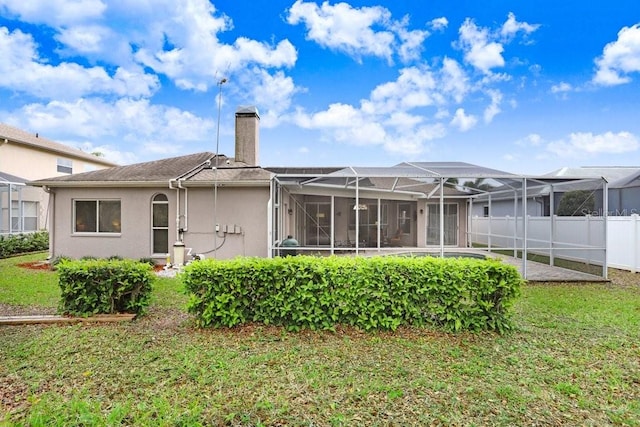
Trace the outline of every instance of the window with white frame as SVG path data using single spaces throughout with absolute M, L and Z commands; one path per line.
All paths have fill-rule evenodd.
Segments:
M 121 204 L 120 200 L 74 200 L 73 210 L 74 228 L 74 233 L 121 233 Z
M 169 204 L 167 196 L 163 194 L 157 194 L 152 201 L 152 236 L 153 240 L 152 245 L 154 254 L 165 254 L 169 253 Z
M 11 217 L 11 229 L 15 232 L 29 232 L 38 230 L 38 202 L 32 201 L 24 201 L 20 202 L 16 200 L 12 200 Z
M 57 158 L 57 172 L 69 174 L 73 174 L 73 165 L 72 160 L 64 158 Z

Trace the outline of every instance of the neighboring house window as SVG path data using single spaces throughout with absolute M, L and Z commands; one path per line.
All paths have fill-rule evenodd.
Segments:
M 169 244 L 168 240 L 169 234 L 169 205 L 167 196 L 163 194 L 158 194 L 153 198 L 152 205 L 152 245 L 154 254 L 169 254 Z
M 63 158 L 57 158 L 57 172 L 69 174 L 73 174 L 72 160 Z
M 85 233 L 121 233 L 121 204 L 120 200 L 74 200 L 74 232 Z
M 489 206 L 484 206 L 483 209 L 483 216 L 485 217 L 489 217 Z
M 29 232 L 38 230 L 38 202 L 30 201 L 25 201 L 21 202 L 22 212 L 20 210 L 20 201 L 12 201 L 11 229 L 15 232 Z

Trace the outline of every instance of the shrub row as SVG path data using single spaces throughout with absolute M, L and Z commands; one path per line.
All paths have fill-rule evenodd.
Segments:
M 49 233 L 45 231 L 38 232 L 4 236 L 0 236 L 0 259 L 9 257 L 15 255 L 32 252 L 47 250 L 49 246 Z
M 125 313 L 141 314 L 148 307 L 154 278 L 151 265 L 130 260 L 62 260 L 57 266 L 58 275 L 61 292 L 61 300 L 59 311 L 64 314 L 83 315 Z
M 272 259 L 242 258 L 226 261 L 206 260 L 188 265 L 181 276 L 189 296 L 188 311 L 195 315 L 198 326 L 229 327 L 249 322 L 281 325 L 294 330 L 302 328 L 319 329 L 332 329 L 337 324 L 352 325 L 362 329 L 396 329 L 399 325 L 435 326 L 448 331 L 473 330 L 492 330 L 503 332 L 511 328 L 510 308 L 519 291 L 522 280 L 515 267 L 504 264 L 497 260 L 460 259 L 425 257 L 325 257 L 298 256 Z

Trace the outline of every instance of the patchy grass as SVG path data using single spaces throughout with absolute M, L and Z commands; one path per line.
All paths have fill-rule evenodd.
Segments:
M 181 308 L 186 300 L 176 279 L 164 279 L 157 284 L 156 296 L 148 315 L 132 323 L 113 325 L 34 326 L 0 327 L 0 423 L 22 425 L 464 425 L 640 425 L 640 286 L 539 284 L 525 286 L 516 307 L 517 331 L 504 337 L 492 334 L 445 334 L 431 330 L 405 328 L 393 333 L 365 333 L 352 329 L 323 332 L 290 333 L 278 328 L 253 325 L 235 329 L 195 330 Z
M 44 262 L 47 255 L 46 251 L 24 256 L 10 258 L 0 259 L 0 303 L 15 305 L 30 306 L 57 307 L 60 297 L 60 291 L 55 273 L 47 269 L 30 269 L 19 267 L 18 264 L 23 263 Z

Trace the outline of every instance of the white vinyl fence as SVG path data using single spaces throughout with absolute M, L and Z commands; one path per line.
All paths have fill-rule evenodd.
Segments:
M 607 216 L 606 243 L 606 252 L 605 243 L 604 217 L 595 216 L 571 217 L 527 217 L 527 250 L 532 253 L 540 254 L 555 258 L 560 258 L 584 262 L 597 265 L 603 265 L 605 251 L 608 266 L 633 271 L 640 271 L 640 216 L 634 214 L 630 216 Z M 493 249 L 502 249 L 515 250 L 522 249 L 524 235 L 523 218 L 503 217 L 471 217 L 468 242 L 490 246 Z

